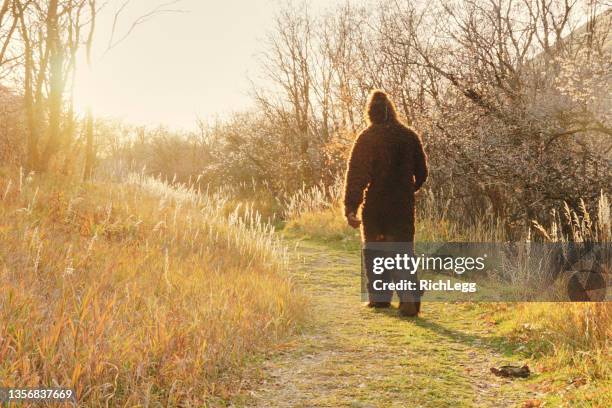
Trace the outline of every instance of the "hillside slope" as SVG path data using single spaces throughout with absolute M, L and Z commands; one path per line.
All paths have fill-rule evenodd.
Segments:
M 255 352 L 268 349 L 294 330 L 301 318 L 304 302 L 284 273 L 284 249 L 277 242 L 270 227 L 261 224 L 252 216 L 224 215 L 222 197 L 205 197 L 187 189 L 171 188 L 157 180 L 135 177 L 126 184 L 82 184 L 55 177 L 31 177 L 3 170 L 0 174 L 0 374 L 3 386 L 61 386 L 75 389 L 81 406 L 134 406 L 138 405 L 195 406 L 222 401 L 241 389 L 241 370 Z

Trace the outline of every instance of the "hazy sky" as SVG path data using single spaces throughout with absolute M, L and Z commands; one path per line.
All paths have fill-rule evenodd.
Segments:
M 183 9 L 187 12 L 162 14 L 137 27 L 125 41 L 103 56 L 103 52 L 107 46 L 113 14 L 108 11 L 100 18 L 94 51 L 93 68 L 90 74 L 83 68 L 79 73 L 76 93 L 77 105 L 82 108 L 90 103 L 96 115 L 117 117 L 136 124 L 165 124 L 177 128 L 192 128 L 197 115 L 205 119 L 250 107 L 248 76 L 257 77 L 257 56 L 262 50 L 266 32 L 272 29 L 274 16 L 281 3 L 277 0 L 184 0 L 171 7 Z M 133 0 L 121 15 L 118 26 L 119 34 L 125 33 L 133 21 L 165 0 Z M 312 0 L 312 10 L 331 5 L 334 1 Z

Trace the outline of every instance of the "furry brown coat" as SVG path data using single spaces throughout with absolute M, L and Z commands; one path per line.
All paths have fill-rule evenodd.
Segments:
M 424 183 L 428 175 L 427 161 L 420 137 L 412 130 L 404 125 L 398 120 L 394 106 L 385 93 L 381 91 L 374 91 L 371 95 L 366 110 L 369 126 L 359 134 L 354 144 L 348 164 L 346 177 L 344 203 L 346 216 L 355 215 L 363 201 L 362 218 L 362 236 L 364 242 L 378 241 L 397 242 L 414 242 L 415 214 L 414 194 Z
M 344 207 L 348 222 L 355 227 L 359 224 L 356 214 L 363 201 L 361 229 L 364 244 L 363 256 L 364 270 L 366 275 L 369 300 L 372 307 L 388 307 L 392 297 L 392 291 L 375 289 L 374 283 L 378 278 L 384 282 L 399 281 L 405 278 L 417 279 L 416 274 L 405 276 L 405 273 L 385 271 L 382 275 L 376 276 L 372 270 L 373 254 L 366 244 L 374 242 L 393 242 L 408 243 L 405 248 L 411 255 L 414 251 L 415 219 L 415 204 L 414 195 L 424 183 L 428 173 L 426 156 L 419 136 L 399 121 L 392 103 L 383 91 L 373 91 L 370 96 L 366 111 L 369 126 L 358 136 L 354 144 L 348 164 L 345 185 Z M 400 302 L 399 313 L 404 316 L 417 316 L 420 310 L 420 293 L 405 291 L 398 291 Z

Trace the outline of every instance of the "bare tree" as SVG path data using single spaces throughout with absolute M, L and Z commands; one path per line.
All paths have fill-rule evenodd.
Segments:
M 65 111 L 64 94 L 69 83 L 74 80 L 77 51 L 93 37 L 96 8 L 95 1 L 79 0 L 61 1 L 51 0 L 47 1 L 15 1 L 15 12 L 18 22 L 23 56 L 22 67 L 24 82 L 24 101 L 27 118 L 27 135 L 28 167 L 33 170 L 44 171 L 49 169 L 51 159 L 68 143 L 74 131 L 72 101 L 69 101 L 69 110 Z
M 285 125 L 285 130 L 280 136 L 283 144 L 294 149 L 298 154 L 293 158 L 294 164 L 301 170 L 303 179 L 311 180 L 313 175 L 312 164 L 309 157 L 309 151 L 313 137 L 312 126 L 313 104 L 313 68 L 312 64 L 313 50 L 313 39 L 312 20 L 305 5 L 298 10 L 286 9 L 281 11 L 276 20 L 276 25 L 274 33 L 268 37 L 269 47 L 262 57 L 264 80 L 268 81 L 276 87 L 272 94 L 260 89 L 255 89 L 255 96 L 258 103 L 265 112 L 276 121 L 280 120 Z
M 16 55 L 12 55 L 13 48 L 11 46 L 13 42 L 14 36 L 17 31 L 18 20 L 14 12 L 15 4 L 15 0 L 3 0 L 0 6 L 0 74 L 4 73 L 4 66 L 13 62 L 19 57 Z
M 612 170 L 610 156 L 612 149 L 609 99 L 605 94 L 610 87 L 610 11 L 598 0 L 516 0 L 405 2 L 397 0 L 381 0 L 378 8 L 362 9 L 346 4 L 323 16 L 311 16 L 303 6 L 280 13 L 263 64 L 267 80 L 273 87 L 260 86 L 255 95 L 269 118 L 285 124 L 291 131 L 277 136 L 286 143 L 304 142 L 293 146 L 312 163 L 308 180 L 317 180 L 331 161 L 313 161 L 321 149 L 345 144 L 362 124 L 360 113 L 364 94 L 374 87 L 382 87 L 392 95 L 405 121 L 414 124 L 422 133 L 434 164 L 431 186 L 445 198 L 463 202 L 463 208 L 477 209 L 514 222 L 541 215 L 557 201 L 595 198 L 601 189 L 612 189 L 610 178 L 603 174 Z M 341 170 L 342 159 L 333 162 L 334 171 Z M 467 211 L 475 217 L 480 211 Z M 331 156 L 340 156 L 335 149 Z

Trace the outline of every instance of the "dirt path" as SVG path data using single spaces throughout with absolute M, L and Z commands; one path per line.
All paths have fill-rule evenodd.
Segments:
M 247 406 L 274 407 L 406 407 L 482 406 L 503 407 L 521 405 L 524 401 L 537 397 L 530 389 L 528 380 L 508 380 L 497 378 L 490 373 L 490 367 L 510 362 L 519 363 L 514 357 L 503 357 L 495 346 L 495 325 L 487 321 L 478 305 L 461 304 L 424 303 L 422 316 L 417 319 L 399 319 L 395 308 L 384 311 L 375 311 L 364 307 L 360 301 L 359 253 L 330 248 L 325 245 L 301 242 L 298 248 L 293 270 L 294 278 L 312 298 L 314 321 L 304 334 L 298 338 L 288 350 L 273 357 L 264 364 L 265 380 L 252 394 L 252 400 Z

